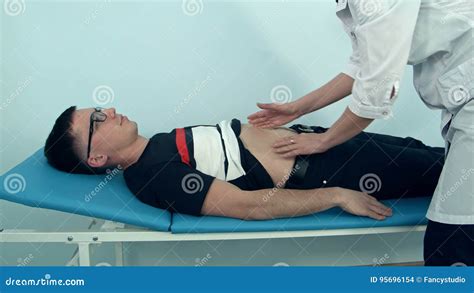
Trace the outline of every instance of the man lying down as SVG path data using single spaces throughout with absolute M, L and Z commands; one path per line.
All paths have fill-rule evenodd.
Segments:
M 73 105 L 58 117 L 45 145 L 45 155 L 52 166 L 65 172 L 96 174 L 120 165 L 127 185 L 139 200 L 149 205 L 176 212 L 194 215 L 208 215 L 223 216 L 249 220 L 261 220 L 305 215 L 323 211 L 333 207 L 339 207 L 352 214 L 382 220 L 392 215 L 392 210 L 378 201 L 383 199 L 431 196 L 436 186 L 444 161 L 444 148 L 426 146 L 420 140 L 364 132 L 345 143 L 335 147 L 324 153 L 286 158 L 272 150 L 272 144 L 279 139 L 307 132 L 325 132 L 325 128 L 295 124 L 289 128 L 265 129 L 257 128 L 234 119 L 213 125 L 199 125 L 174 129 L 167 133 L 157 133 L 149 139 L 139 135 L 137 124 L 113 108 L 103 109 L 97 108 L 77 109 Z

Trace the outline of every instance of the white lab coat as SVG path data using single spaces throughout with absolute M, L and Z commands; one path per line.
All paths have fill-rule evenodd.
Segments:
M 349 108 L 352 112 L 361 117 L 376 119 L 381 118 L 386 119 L 392 116 L 392 106 L 397 97 L 399 87 L 406 64 L 413 65 L 414 85 L 423 102 L 430 108 L 442 110 L 441 133 L 446 142 L 446 150 L 458 152 L 456 157 L 464 157 L 465 162 L 461 167 L 458 163 L 448 162 L 443 169 L 462 167 L 464 175 L 469 169 L 474 171 L 473 154 L 464 150 L 474 148 L 470 139 L 459 139 L 455 129 L 468 135 L 474 135 L 474 112 L 470 112 L 473 107 L 466 107 L 469 102 L 472 106 L 474 95 L 474 0 L 449 1 L 445 0 L 338 0 L 336 12 L 351 40 L 353 52 L 349 60 L 348 66 L 342 71 L 354 79 L 351 102 Z M 427 215 L 433 221 L 451 224 L 474 224 L 474 175 L 468 178 L 454 196 L 446 197 L 447 190 L 453 187 L 461 174 L 452 169 L 443 171 Z M 453 129 L 449 133 L 451 122 L 464 106 L 465 109 L 458 119 L 464 127 Z M 468 145 L 453 147 L 453 138 Z

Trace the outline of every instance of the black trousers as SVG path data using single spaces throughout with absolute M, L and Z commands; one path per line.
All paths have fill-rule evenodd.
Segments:
M 300 157 L 309 163 L 303 180 L 297 180 L 293 177 L 289 178 L 286 188 L 293 188 L 306 189 L 337 186 L 350 189 L 364 191 L 381 200 L 394 198 L 428 196 L 432 196 L 438 181 L 444 162 L 444 148 L 427 146 L 420 141 L 410 137 L 403 138 L 366 132 L 362 132 L 347 142 L 333 148 L 322 154 L 316 154 Z M 429 221 L 424 239 L 424 258 L 426 266 L 474 266 L 474 225 L 452 225 Z M 312 131 L 318 133 L 326 132 L 327 128 L 311 126 Z M 293 125 L 292 128 L 300 132 L 299 125 Z
M 424 240 L 424 254 L 425 266 L 474 266 L 474 225 L 453 225 L 429 221 L 426 229 Z
M 438 181 L 444 162 L 444 147 L 431 147 L 424 144 L 419 140 L 409 137 L 404 138 L 367 132 L 363 132 L 348 141 L 332 148 L 321 154 L 315 154 L 299 157 L 309 163 L 303 180 L 290 176 L 285 188 L 306 189 L 328 187 L 340 187 L 367 192 L 378 199 L 382 200 L 386 199 L 428 196 L 432 196 Z M 328 128 L 310 126 L 311 130 L 316 133 L 324 133 Z M 300 132 L 298 126 L 293 124 L 292 128 Z

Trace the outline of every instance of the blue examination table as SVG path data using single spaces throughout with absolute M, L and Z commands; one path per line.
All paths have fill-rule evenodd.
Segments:
M 118 239 L 101 233 L 90 234 L 64 234 L 65 239 L 55 234 L 47 239 L 58 237 L 56 242 L 71 241 L 79 245 L 81 255 L 87 258 L 89 245 L 95 241 L 126 242 L 130 240 L 159 241 L 212 239 L 251 239 L 254 234 L 256 238 L 293 236 L 342 235 L 363 234 L 367 231 L 386 231 L 384 233 L 404 231 L 423 230 L 427 221 L 425 215 L 430 201 L 430 197 L 383 201 L 393 209 L 393 216 L 383 221 L 378 221 L 365 217 L 360 217 L 348 214 L 337 208 L 312 215 L 292 218 L 258 221 L 246 221 L 230 218 L 205 216 L 199 217 L 171 213 L 161 209 L 149 206 L 141 202 L 128 190 L 121 172 L 112 172 L 102 175 L 74 175 L 58 171 L 48 165 L 43 154 L 43 149 L 39 149 L 35 153 L 1 176 L 0 199 L 33 207 L 51 209 L 146 228 L 132 230 L 122 229 L 120 233 L 130 233 L 134 235 Z M 0 227 L 3 231 L 0 235 L 0 241 L 18 242 L 22 239 L 29 241 L 42 238 L 37 234 L 30 232 L 23 237 L 7 227 Z M 88 266 L 88 259 L 80 264 Z M 243 235 L 246 237 L 239 238 L 235 235 Z M 340 233 L 336 231 L 345 231 L 348 233 Z

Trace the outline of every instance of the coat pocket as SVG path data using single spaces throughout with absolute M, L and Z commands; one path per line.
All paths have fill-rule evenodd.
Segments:
M 458 110 L 470 100 L 474 98 L 474 58 L 471 58 L 439 77 L 436 85 L 438 92 L 442 99 L 443 103 L 447 110 L 453 114 L 457 113 Z

